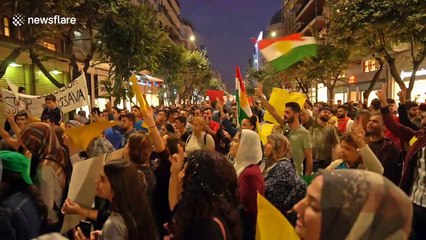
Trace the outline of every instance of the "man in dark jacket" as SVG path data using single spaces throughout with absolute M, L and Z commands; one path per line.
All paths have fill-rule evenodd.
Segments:
M 401 152 L 392 140 L 384 137 L 384 129 L 385 129 L 382 116 L 377 114 L 371 116 L 367 124 L 367 132 L 369 137 L 369 141 L 368 145 L 382 164 L 384 168 L 384 174 L 382 174 L 394 183 L 398 186 L 401 178 L 402 166 L 402 157 Z
M 426 136 L 424 128 L 418 131 L 415 131 L 410 128 L 397 123 L 393 119 L 386 100 L 386 87 L 384 84 L 381 90 L 377 91 L 377 95 L 381 101 L 381 112 L 385 126 L 396 136 L 400 138 L 405 142 L 409 144 L 409 147 L 403 163 L 403 168 L 400 186 L 411 198 L 413 203 L 413 213 L 412 234 L 411 239 L 426 239 L 426 167 L 425 162 L 426 154 Z M 421 113 L 423 126 L 426 126 L 426 112 Z

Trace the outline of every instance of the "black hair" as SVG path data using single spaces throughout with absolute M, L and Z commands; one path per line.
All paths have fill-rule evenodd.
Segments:
M 166 128 L 168 133 L 175 133 L 175 129 L 174 129 L 173 125 L 169 124 L 170 123 L 165 123 L 164 125 Z
M 203 112 L 207 110 L 210 110 L 213 114 L 213 108 L 209 107 L 207 107 L 203 109 Z
M 24 87 L 22 87 L 22 86 L 18 88 L 18 93 L 22 93 L 26 91 Z
M 179 116 L 174 120 L 177 120 L 183 124 L 186 125 L 187 121 L 186 117 L 184 116 Z
M 250 123 L 253 127 L 251 130 L 256 130 L 257 124 L 258 119 L 256 115 L 253 115 L 250 117 L 244 119 L 248 119 Z
M 28 119 L 28 113 L 26 111 L 22 110 L 23 111 L 19 111 L 15 116 L 15 120 L 16 118 L 17 117 L 22 117 L 22 116 Z
M 291 108 L 293 112 L 298 113 L 302 112 L 301 111 L 300 105 L 298 103 L 294 102 L 289 102 L 285 104 L 285 107 L 287 107 Z
M 136 105 L 134 105 L 130 108 L 135 108 L 139 110 L 140 110 L 140 107 Z
M 156 239 L 157 235 L 155 223 L 147 197 L 145 193 L 141 177 L 133 163 L 125 160 L 113 160 L 104 165 L 104 172 L 110 182 L 111 188 L 114 194 L 111 205 L 111 210 L 118 213 L 123 217 L 127 230 L 129 240 L 152 239 Z
M 340 108 L 344 109 L 344 111 L 349 111 L 349 107 L 345 105 L 339 105 L 337 109 L 341 109 Z
M 396 101 L 394 99 L 388 98 L 387 101 L 388 104 L 396 104 Z
M 415 102 L 411 101 L 407 101 L 405 105 L 407 110 L 411 110 L 410 109 L 415 107 L 419 107 L 419 105 Z
M 45 101 L 51 101 L 56 102 L 56 96 L 52 94 L 50 94 L 45 97 Z
M 126 118 L 130 121 L 135 122 L 136 120 L 135 115 L 132 113 L 127 113 L 120 118 Z
M 239 240 L 242 239 L 242 234 L 240 217 L 237 209 L 238 203 L 237 190 L 238 182 L 236 173 L 231 163 L 221 154 L 217 152 L 204 150 L 198 150 L 191 154 L 186 162 L 185 176 L 183 178 L 183 185 L 182 198 L 175 207 L 173 220 L 170 226 L 174 239 L 188 239 L 191 235 L 190 229 L 201 220 L 211 219 L 214 217 L 221 217 L 228 225 L 232 235 L 231 239 Z
M 376 98 L 372 100 L 370 104 L 373 108 L 373 109 L 377 111 L 378 109 L 379 111 L 381 107 L 381 103 L 379 99 L 377 98 Z
M 215 109 L 216 109 L 218 102 L 219 101 L 213 101 L 211 104 L 212 108 Z

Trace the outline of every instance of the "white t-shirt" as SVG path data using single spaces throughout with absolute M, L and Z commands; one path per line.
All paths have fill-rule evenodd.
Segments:
M 196 150 L 214 150 L 215 148 L 215 143 L 212 136 L 211 135 L 204 132 L 203 131 L 199 137 L 198 137 L 193 134 L 189 137 L 186 143 L 185 150 L 186 153 L 189 154 Z

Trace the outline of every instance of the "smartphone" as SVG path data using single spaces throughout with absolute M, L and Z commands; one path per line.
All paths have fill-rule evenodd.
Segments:
M 85 236 L 89 238 L 90 237 L 91 227 L 92 223 L 90 221 L 82 220 L 81 220 L 79 224 L 79 226 L 82 232 Z

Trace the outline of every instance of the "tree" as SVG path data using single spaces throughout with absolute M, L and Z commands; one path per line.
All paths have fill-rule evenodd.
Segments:
M 183 62 L 182 77 L 178 79 L 179 92 L 180 100 L 188 100 L 190 103 L 192 100 L 193 94 L 197 89 L 199 93 L 201 84 L 206 81 L 210 81 L 211 77 L 211 67 L 209 62 L 206 56 L 203 52 L 196 50 L 185 50 L 182 56 Z
M 123 99 L 125 99 L 127 93 L 132 94 L 131 89 L 125 90 L 126 83 L 132 71 L 148 70 L 154 73 L 158 68 L 158 63 L 164 47 L 164 32 L 159 29 L 155 15 L 154 9 L 148 3 L 134 4 L 128 0 L 117 1 L 111 2 L 111 7 L 113 11 L 107 15 L 99 30 L 97 37 L 100 42 L 99 47 L 100 61 L 109 64 L 111 69 L 108 78 L 114 82 L 112 95 L 116 97 L 115 102 L 117 104 Z
M 14 62 L 20 55 L 22 53 L 28 50 L 30 51 L 30 57 L 32 60 L 33 64 L 37 65 L 44 74 L 55 86 L 60 87 L 64 86 L 63 84 L 58 82 L 54 77 L 50 75 L 49 71 L 44 67 L 40 58 L 42 54 L 37 49 L 37 45 L 38 41 L 51 37 L 54 38 L 61 32 L 71 27 L 69 26 L 61 26 L 45 24 L 24 24 L 21 26 L 16 26 L 16 28 L 20 34 L 20 46 L 16 47 L 0 64 L 0 78 L 3 77 L 10 63 Z M 72 5 L 80 3 L 79 1 L 65 0 L 59 0 L 52 4 L 46 1 L 30 0 L 25 1 L 7 0 L 3 0 L 2 5 L 3 15 L 12 16 L 15 14 L 21 14 L 25 17 L 31 16 L 46 17 L 57 15 L 66 17 L 70 17 L 68 10 Z
M 306 73 L 305 78 L 310 81 L 321 83 L 327 88 L 327 97 L 329 102 L 333 104 L 334 96 L 334 92 L 336 85 L 339 81 L 346 82 L 348 80 L 345 75 L 344 72 L 350 64 L 349 55 L 350 49 L 342 48 L 338 46 L 332 42 L 332 38 L 328 38 L 328 42 L 324 44 L 320 44 L 318 47 L 318 54 L 317 58 L 310 58 L 305 60 L 300 66 L 300 71 L 304 72 Z
M 164 80 L 165 86 L 160 93 L 166 93 L 169 102 L 174 103 L 177 97 L 177 93 L 179 86 L 179 80 L 182 76 L 181 72 L 182 72 L 184 68 L 184 64 L 183 55 L 186 50 L 182 45 L 171 43 L 165 45 L 162 55 L 159 60 L 159 66 L 157 74 Z
M 426 5 L 422 0 L 388 0 L 366 1 L 362 0 L 340 1 L 330 0 L 329 5 L 331 9 L 331 26 L 335 32 L 341 33 L 338 40 L 354 47 L 371 50 L 375 57 L 384 58 L 389 68 L 391 74 L 401 89 L 407 89 L 408 97 L 410 97 L 418 68 L 425 58 L 426 54 L 426 26 L 425 28 L 426 17 L 425 13 Z M 408 89 L 401 78 L 395 63 L 395 57 L 397 53 L 403 51 L 409 51 L 412 68 Z

